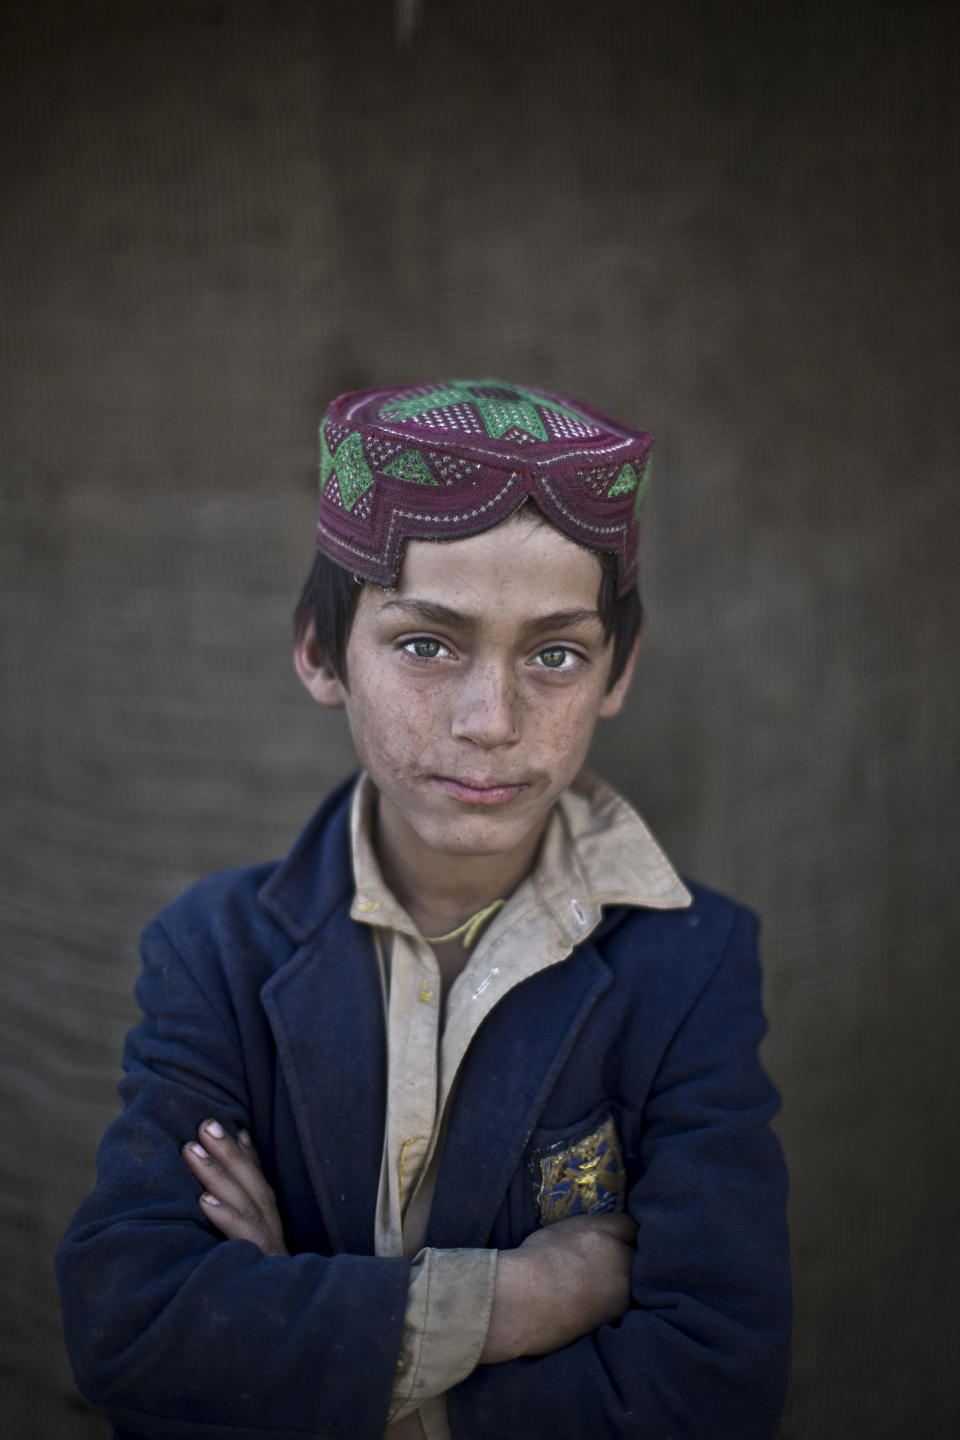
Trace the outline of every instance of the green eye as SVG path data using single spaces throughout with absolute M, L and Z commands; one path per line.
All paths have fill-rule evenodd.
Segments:
M 564 647 L 554 647 L 539 653 L 540 657 L 544 664 L 547 668 L 562 668 L 568 652 Z
M 423 638 L 406 642 L 418 659 L 431 659 L 436 658 L 439 651 L 442 647 L 439 641 Z

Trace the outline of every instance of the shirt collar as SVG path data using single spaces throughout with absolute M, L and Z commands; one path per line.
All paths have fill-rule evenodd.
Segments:
M 551 915 L 567 941 L 575 944 L 598 923 L 603 905 L 626 905 L 658 909 L 683 908 L 693 900 L 658 843 L 631 804 L 607 783 L 583 770 L 553 806 L 530 881 L 541 906 Z M 350 833 L 356 891 L 350 917 L 363 923 L 394 928 L 418 937 L 418 930 L 385 882 L 373 846 L 373 814 L 377 788 L 364 770 L 358 779 L 351 802 Z M 493 922 L 497 928 L 508 919 L 509 904 Z

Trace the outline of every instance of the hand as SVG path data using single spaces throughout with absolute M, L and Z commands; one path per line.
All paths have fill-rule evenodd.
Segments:
M 635 1252 L 636 1224 L 625 1214 L 577 1215 L 533 1232 L 517 1249 L 499 1252 L 491 1320 L 480 1364 L 497 1363 L 524 1355 L 540 1355 L 556 1350 L 620 1317 L 631 1303 L 630 1271 Z
M 258 1155 L 247 1132 L 240 1129 L 238 1145 L 215 1119 L 207 1119 L 199 1126 L 197 1141 L 188 1142 L 182 1149 L 181 1154 L 192 1174 L 205 1188 L 200 1203 L 203 1214 L 225 1237 L 250 1240 L 260 1248 L 264 1255 L 287 1255 L 282 1226 L 273 1192 L 263 1176 Z

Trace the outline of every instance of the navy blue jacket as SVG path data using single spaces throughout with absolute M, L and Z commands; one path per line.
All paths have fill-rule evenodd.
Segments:
M 381 1440 L 401 1341 L 409 1262 L 371 1254 L 385 1112 L 384 1020 L 377 967 L 368 929 L 350 920 L 349 781 L 331 794 L 284 862 L 212 875 L 171 905 L 145 932 L 137 996 L 145 1016 L 126 1039 L 122 1112 L 100 1143 L 97 1186 L 76 1215 L 57 1256 L 66 1332 L 79 1387 L 109 1414 L 121 1436 L 150 1440 L 300 1440 L 307 1436 Z M 775 1434 L 786 1385 L 790 1304 L 783 1158 L 768 1125 L 778 1099 L 756 1056 L 764 1030 L 754 917 L 729 901 L 694 885 L 691 909 L 660 912 L 615 906 L 573 955 L 515 987 L 485 1020 L 466 1056 L 443 1153 L 426 1243 L 440 1247 L 515 1247 L 537 1226 L 532 1154 L 612 1112 L 628 1172 L 627 1207 L 639 1226 L 631 1308 L 622 1320 L 547 1356 L 480 1368 L 447 1395 L 452 1436 L 568 1439 L 633 1436 L 649 1440 L 762 1440 Z M 252 1131 L 282 1216 L 291 1257 L 264 1257 L 251 1242 L 220 1239 L 199 1212 L 197 1186 L 179 1152 L 210 1114 Z

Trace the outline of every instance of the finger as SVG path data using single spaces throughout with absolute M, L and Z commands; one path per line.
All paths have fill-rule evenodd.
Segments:
M 262 1164 L 257 1150 L 248 1131 L 241 1127 L 238 1131 L 238 1142 L 241 1150 L 251 1158 L 255 1164 L 262 1169 Z
M 283 1230 L 273 1191 L 263 1176 L 257 1155 L 252 1143 L 240 1145 L 227 1134 L 222 1124 L 215 1119 L 206 1119 L 198 1128 L 198 1138 L 185 1152 L 185 1158 L 196 1177 L 216 1199 L 230 1208 L 242 1219 L 245 1225 L 259 1236 L 266 1232 L 270 1237 L 270 1253 L 286 1253 Z
M 198 1142 L 264 1211 L 275 1204 L 274 1193 L 263 1175 L 256 1152 L 251 1145 L 242 1147 L 226 1133 L 223 1126 L 215 1119 L 208 1119 L 201 1123 L 198 1132 Z
M 257 1245 L 265 1255 L 287 1254 L 281 1224 L 274 1205 L 265 1213 L 242 1187 L 196 1142 L 189 1142 L 181 1151 L 186 1164 L 204 1189 L 200 1199 L 201 1209 L 207 1219 L 227 1238 L 246 1239 Z
M 185 1163 L 201 1186 L 213 1195 L 215 1199 L 240 1214 L 255 1208 L 259 1211 L 260 1207 L 254 1205 L 253 1198 L 241 1183 L 227 1170 L 205 1148 L 195 1141 L 191 1141 L 180 1151 Z
M 227 1169 L 197 1140 L 190 1140 L 180 1152 L 193 1177 L 222 1204 L 227 1205 L 239 1214 L 266 1214 L 265 1209 L 238 1177 Z
M 225 1238 L 246 1240 L 256 1245 L 264 1255 L 287 1254 L 286 1247 L 278 1243 L 262 1217 L 254 1217 L 248 1212 L 240 1214 L 230 1206 L 222 1202 L 208 1190 L 200 1198 L 200 1206 L 205 1216 Z

